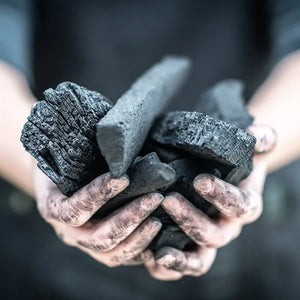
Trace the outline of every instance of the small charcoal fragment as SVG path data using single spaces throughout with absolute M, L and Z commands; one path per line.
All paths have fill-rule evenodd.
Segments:
M 201 158 L 210 160 L 236 168 L 236 172 L 242 173 L 244 177 L 248 176 L 252 169 L 252 156 L 256 139 L 245 131 L 225 122 L 211 118 L 207 115 L 197 112 L 190 112 L 179 111 L 167 113 L 155 124 L 151 133 L 151 137 L 154 141 L 164 145 L 171 146 L 175 148 L 186 152 Z M 241 177 L 235 175 L 236 178 Z
M 167 57 L 155 65 L 140 77 L 123 96 L 119 99 L 114 107 L 109 112 L 97 125 L 97 139 L 101 152 L 105 158 L 111 173 L 114 177 L 118 177 L 124 174 L 141 149 L 154 120 L 162 111 L 171 98 L 181 86 L 186 78 L 190 68 L 190 62 L 187 58 L 179 57 Z
M 158 234 L 155 237 L 149 246 L 149 247 L 153 252 L 163 247 L 173 247 L 181 250 L 185 249 L 189 246 L 195 244 L 178 226 L 162 208 L 158 207 L 153 213 L 152 215 L 158 218 L 162 222 L 162 227 Z
M 108 170 L 107 166 L 99 150 L 96 139 L 96 123 L 108 112 L 112 105 L 105 97 L 98 93 L 87 89 L 70 82 L 66 82 L 59 84 L 55 89 L 49 89 L 44 92 L 45 100 L 40 101 L 34 106 L 22 131 L 21 140 L 25 148 L 31 155 L 37 159 L 39 168 L 50 178 L 55 182 L 63 194 L 69 196 L 88 183 L 98 175 Z
M 201 95 L 196 109 L 198 111 L 206 114 L 216 119 L 222 120 L 234 125 L 242 129 L 246 129 L 253 121 L 253 117 L 249 113 L 245 105 L 245 101 L 243 97 L 244 84 L 241 81 L 233 79 L 228 79 L 222 81 L 218 83 L 208 90 Z
M 156 153 L 153 152 L 146 155 L 146 156 L 138 158 L 130 167 L 127 172 L 130 179 L 130 184 L 123 192 L 111 199 L 98 211 L 97 216 L 98 218 L 102 218 L 109 214 L 109 213 L 122 206 L 129 201 L 134 199 L 143 194 L 149 193 L 159 189 L 165 189 L 174 183 L 176 174 L 172 167 L 167 164 L 160 161 Z
M 142 149 L 141 153 L 143 153 L 156 152 L 156 153 L 161 161 L 168 163 L 177 159 L 183 158 L 186 157 L 186 153 L 177 149 L 172 148 L 155 142 L 152 140 L 148 139 Z

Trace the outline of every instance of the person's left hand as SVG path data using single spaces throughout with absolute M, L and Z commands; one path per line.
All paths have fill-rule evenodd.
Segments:
M 194 181 L 195 190 L 206 200 L 216 207 L 219 211 L 219 215 L 217 219 L 211 219 L 199 209 L 178 193 L 172 193 L 166 196 L 162 203 L 164 209 L 178 225 L 197 245 L 193 251 L 180 251 L 174 248 L 168 247 L 161 248 L 154 255 L 149 249 L 144 253 L 143 258 L 147 269 L 154 278 L 162 280 L 176 280 L 186 275 L 199 276 L 207 272 L 213 264 L 217 251 L 216 249 L 225 245 L 237 237 L 240 233 L 243 225 L 253 222 L 261 215 L 263 206 L 262 197 L 263 188 L 267 172 L 266 153 L 273 149 L 276 143 L 276 133 L 268 126 L 251 126 L 246 130 L 256 137 L 255 154 L 253 157 L 254 168 L 250 175 L 236 186 L 232 185 L 209 174 L 202 174 L 197 176 Z

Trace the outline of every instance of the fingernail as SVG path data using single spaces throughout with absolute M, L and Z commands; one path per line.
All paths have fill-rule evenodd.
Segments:
M 163 195 L 162 195 L 158 193 L 152 193 L 145 196 L 144 197 L 141 202 L 141 208 L 146 211 L 151 211 L 155 208 L 162 202 L 164 198 Z
M 162 225 L 161 221 L 159 219 L 155 217 L 151 217 L 150 219 L 149 217 L 149 221 L 157 227 L 161 227 Z
M 110 183 L 113 187 L 114 185 L 116 189 L 122 189 L 126 188 L 129 185 L 130 181 L 129 183 L 129 178 L 127 176 L 123 176 L 119 178 L 112 178 L 110 179 Z
M 213 184 L 212 179 L 207 176 L 203 176 L 199 177 L 200 176 L 196 177 L 195 182 L 194 180 L 194 185 L 198 192 L 202 194 L 207 194 L 212 191 L 213 187 Z
M 159 258 L 156 258 L 156 262 L 160 264 L 169 266 L 173 264 L 176 260 L 176 259 L 173 255 L 169 254 L 167 254 Z
M 251 126 L 247 128 L 247 131 L 256 138 L 255 151 L 255 152 L 260 153 L 268 152 L 269 151 L 273 149 L 276 143 L 276 133 L 273 128 L 267 125 L 260 125 L 258 126 Z

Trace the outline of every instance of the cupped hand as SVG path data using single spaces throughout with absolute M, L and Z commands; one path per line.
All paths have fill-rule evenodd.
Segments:
M 276 143 L 276 133 L 268 126 L 251 126 L 246 130 L 257 138 L 253 160 L 254 168 L 250 175 L 236 186 L 228 183 L 210 174 L 201 174 L 194 179 L 194 187 L 198 194 L 213 205 L 219 212 L 218 216 L 215 220 L 210 218 L 180 194 L 174 193 L 167 195 L 162 203 L 163 208 L 186 234 L 194 241 L 196 245 L 194 251 L 180 251 L 174 248 L 169 247 L 165 247 L 157 251 L 154 256 L 149 250 L 144 260 L 146 267 L 152 276 L 158 279 L 165 280 L 175 280 L 180 278 L 185 275 L 199 276 L 207 272 L 212 265 L 216 255 L 216 249 L 225 245 L 237 237 L 240 233 L 243 225 L 253 222 L 261 215 L 263 206 L 262 196 L 263 188 L 267 172 L 267 153 L 273 149 Z
M 41 215 L 54 229 L 59 238 L 68 245 L 79 248 L 100 262 L 108 266 L 112 267 L 125 264 L 141 254 L 151 242 L 161 228 L 161 223 L 153 217 L 147 218 L 162 202 L 163 196 L 157 193 L 146 194 L 140 197 L 114 212 L 102 220 L 92 219 L 93 214 L 103 206 L 108 201 L 127 187 L 129 183 L 128 177 L 115 178 L 111 178 L 109 173 L 100 176 L 68 198 L 61 193 L 57 187 L 46 175 L 36 168 L 34 172 L 34 182 L 37 205 L 39 211 Z

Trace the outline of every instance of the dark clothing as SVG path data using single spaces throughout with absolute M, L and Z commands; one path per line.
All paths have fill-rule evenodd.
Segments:
M 115 101 L 143 71 L 167 54 L 186 55 L 194 61 L 193 71 L 187 83 L 168 109 L 192 110 L 199 95 L 203 90 L 217 81 L 231 77 L 245 80 L 250 95 L 272 66 L 287 54 L 300 47 L 300 1 L 280 0 L 266 2 L 233 0 L 225 1 L 154 0 L 150 1 L 78 1 L 70 0 L 18 1 L 0 1 L 0 8 L 10 6 L 9 10 L 16 9 L 15 18 L 12 13 L 8 21 L 4 10 L 0 9 L 0 56 L 17 67 L 26 74 L 33 74 L 34 91 L 41 100 L 43 90 L 65 80 L 72 81 L 100 92 Z M 246 228 L 240 238 L 220 251 L 213 268 L 208 274 L 200 278 L 187 277 L 178 282 L 163 282 L 152 279 L 142 267 L 110 269 L 96 262 L 78 250 L 63 245 L 55 236 L 50 227 L 41 220 L 36 211 L 18 217 L 11 214 L 3 203 L 0 230 L 5 246 L 0 251 L 1 275 L 0 288 L 6 291 L 9 296 L 17 298 L 94 299 L 251 299 L 261 296 L 270 299 L 282 296 L 288 299 L 300 292 L 295 278 L 299 278 L 299 253 L 297 265 L 290 260 L 293 255 L 284 254 L 297 248 L 289 228 L 299 226 L 300 206 L 295 200 L 292 209 L 281 208 L 287 213 L 274 215 L 274 207 L 266 210 L 265 215 L 259 222 Z M 14 37 L 4 30 L 13 20 L 16 28 Z M 296 200 L 297 185 L 289 181 L 289 190 L 295 191 L 291 198 Z M 32 24 L 28 14 L 34 15 L 34 44 L 31 44 Z M 282 278 L 281 271 L 288 273 L 292 267 L 295 277 Z M 286 202 L 283 193 L 277 204 Z M 32 69 L 28 55 L 31 51 L 33 59 Z M 282 239 L 288 248 L 280 249 Z M 280 242 L 274 231 L 282 233 Z M 294 173 L 299 171 L 299 164 Z

